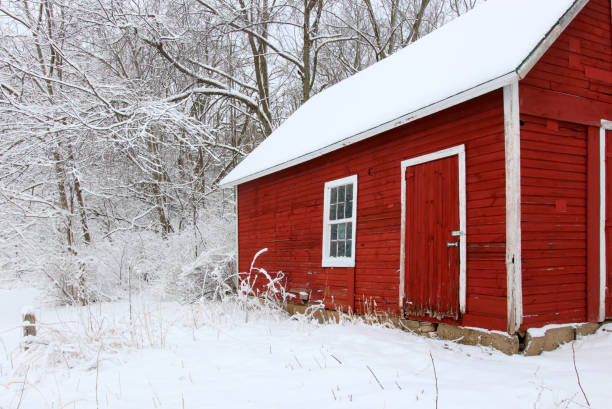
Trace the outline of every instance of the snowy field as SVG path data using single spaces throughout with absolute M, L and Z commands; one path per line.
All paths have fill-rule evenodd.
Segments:
M 292 320 L 280 312 L 251 306 L 247 311 L 243 302 L 232 301 L 189 306 L 160 302 L 151 297 L 135 296 L 131 304 L 125 302 L 78 308 L 45 306 L 37 289 L 0 290 L 0 409 L 59 408 L 309 408 L 436 408 L 436 370 L 438 408 L 574 408 L 589 407 L 579 387 L 569 345 L 538 357 L 507 356 L 494 350 L 429 339 L 381 326 L 369 326 L 356 319 L 338 324 L 321 325 L 303 316 Z M 612 401 L 612 325 L 608 324 L 595 335 L 575 341 L 576 363 L 583 388 L 592 408 L 609 408 Z M 26 353 L 21 348 L 20 312 L 27 303 L 33 306 L 41 323 L 37 339 Z

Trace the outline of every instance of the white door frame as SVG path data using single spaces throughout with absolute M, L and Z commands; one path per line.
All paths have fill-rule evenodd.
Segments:
M 465 313 L 466 299 L 467 242 L 466 227 L 466 176 L 465 153 L 465 147 L 463 144 L 457 146 L 409 159 L 405 160 L 401 162 L 401 233 L 400 266 L 399 307 L 402 308 L 405 296 L 405 261 L 406 255 L 405 251 L 406 239 L 406 182 L 405 178 L 406 168 L 432 161 L 457 155 L 458 159 L 459 206 L 459 245 L 460 257 L 459 280 L 459 303 L 461 315 Z
M 599 300 L 600 300 L 598 321 L 603 322 L 605 319 L 605 295 L 607 276 L 606 253 L 606 239 L 605 234 L 606 212 L 606 131 L 612 130 L 612 121 L 605 120 L 601 120 L 600 135 L 599 144 L 600 142 L 600 295 Z

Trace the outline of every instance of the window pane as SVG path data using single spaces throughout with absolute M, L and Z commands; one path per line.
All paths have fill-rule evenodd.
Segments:
M 338 189 L 338 203 L 346 201 L 345 200 L 345 186 L 339 186 Z
M 336 220 L 336 205 L 334 204 L 332 205 L 330 205 L 330 214 L 329 219 L 333 221 L 334 220 Z
M 339 220 L 344 218 L 344 203 L 339 203 L 335 206 L 337 206 L 337 219 Z
M 348 184 L 350 185 L 346 185 L 346 201 L 352 201 L 353 199 L 353 184 Z
M 338 203 L 337 202 L 337 188 L 333 188 L 331 189 L 330 198 L 330 204 Z
M 331 224 L 331 240 L 337 240 L 337 229 L 338 225 L 337 224 L 333 224 L 332 226 Z
M 351 240 L 347 240 L 346 242 L 345 255 L 347 257 L 351 257 L 352 247 L 352 242 Z
M 346 224 L 342 223 L 340 224 L 338 224 L 338 239 L 340 240 L 344 240 L 346 236 L 345 237 L 345 232 Z
M 330 246 L 330 257 L 336 257 L 337 253 L 336 248 L 337 248 L 336 246 L 337 242 L 335 241 L 331 241 Z
M 346 224 L 346 238 L 348 239 L 352 239 L 352 222 L 350 222 Z
M 351 218 L 352 216 L 352 201 L 347 201 L 345 207 L 345 217 L 347 218 Z
M 337 257 L 344 257 L 345 255 L 345 244 L 343 241 L 339 241 L 338 243 L 337 241 Z

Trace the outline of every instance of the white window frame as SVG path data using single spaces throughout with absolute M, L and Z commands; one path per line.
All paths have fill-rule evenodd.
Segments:
M 325 183 L 324 190 L 323 234 L 322 253 L 322 267 L 355 267 L 356 232 L 357 212 L 357 174 L 331 181 Z M 331 222 L 328 219 L 330 208 L 330 193 L 332 188 L 344 185 L 353 183 L 353 206 L 352 217 Z M 331 229 L 331 224 L 343 223 L 352 222 L 352 242 L 351 257 L 329 257 L 329 248 Z

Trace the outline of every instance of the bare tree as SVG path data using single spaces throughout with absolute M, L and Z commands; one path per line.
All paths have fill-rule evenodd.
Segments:
M 212 209 L 222 212 L 233 207 L 233 196 L 219 192 L 217 185 L 221 178 L 290 114 L 318 92 L 388 56 L 475 4 L 471 1 L 414 0 L 137 0 L 126 2 L 107 0 L 23 0 L 0 3 L 0 218 L 0 258 L 16 250 L 3 243 L 18 243 L 16 251 L 31 255 L 46 252 L 77 260 L 77 287 L 85 286 L 81 255 L 125 233 L 153 233 L 163 242 L 173 234 L 191 230 L 196 238 L 201 215 Z
M 472 9 L 476 6 L 478 0 L 449 0 L 448 2 L 451 11 L 457 16 L 459 16 Z

